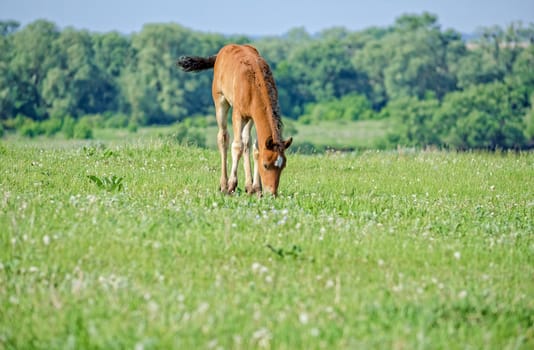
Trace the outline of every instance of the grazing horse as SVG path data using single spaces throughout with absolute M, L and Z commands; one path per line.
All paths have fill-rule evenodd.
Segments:
M 278 95 L 274 80 L 269 66 L 253 46 L 230 44 L 222 48 L 217 55 L 208 57 L 181 57 L 176 64 L 187 72 L 214 69 L 212 92 L 219 131 L 217 137 L 218 146 L 221 156 L 221 169 L 220 190 L 226 193 L 234 192 L 238 184 L 237 173 L 239 160 L 244 152 L 245 189 L 248 194 L 261 193 L 262 189 L 276 196 L 281 173 L 287 164 L 284 152 L 292 143 L 292 138 L 282 140 L 282 122 L 278 102 Z M 230 106 L 233 110 L 232 115 L 233 134 L 234 138 L 232 145 L 232 165 L 229 180 L 227 176 L 227 151 L 229 144 L 229 135 L 227 129 L 227 117 Z M 250 153 L 250 135 L 253 124 L 256 128 L 257 140 L 254 146 L 254 175 L 251 174 Z

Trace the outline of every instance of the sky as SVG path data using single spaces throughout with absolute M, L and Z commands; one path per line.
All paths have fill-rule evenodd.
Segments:
M 534 23 L 534 0 L 332 0 L 271 0 L 267 1 L 237 0 L 151 0 L 147 1 L 137 0 L 0 0 L 0 20 L 16 20 L 23 26 L 37 19 L 46 19 L 55 23 L 61 28 L 71 26 L 77 29 L 85 29 L 95 32 L 105 32 L 116 31 L 126 34 L 140 31 L 145 23 L 178 23 L 193 30 L 225 34 L 266 35 L 282 35 L 295 27 L 303 27 L 311 34 L 333 27 L 344 27 L 350 30 L 360 30 L 373 26 L 384 27 L 393 24 L 396 18 L 405 13 L 420 14 L 426 11 L 437 15 L 443 29 L 451 28 L 464 33 L 472 33 L 482 27 L 497 25 L 504 27 L 516 21 L 522 21 L 525 26 Z

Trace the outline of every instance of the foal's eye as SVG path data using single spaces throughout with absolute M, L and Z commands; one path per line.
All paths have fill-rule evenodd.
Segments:
M 266 171 L 268 168 L 268 164 L 267 163 L 263 163 L 263 166 Z

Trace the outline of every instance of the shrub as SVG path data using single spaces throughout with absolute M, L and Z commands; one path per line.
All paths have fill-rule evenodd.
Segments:
M 206 143 L 205 138 L 206 140 L 205 134 L 200 131 L 187 127 L 187 125 L 183 123 L 179 123 L 177 128 L 175 132 L 171 134 L 171 138 L 181 144 L 197 146 L 198 147 L 205 147 Z
M 448 94 L 445 98 L 439 110 L 435 115 L 433 122 L 433 126 L 443 143 L 455 148 L 463 149 L 468 148 L 487 148 L 492 149 L 501 148 L 506 149 L 526 146 L 524 113 L 514 106 L 522 106 L 524 101 L 515 101 L 516 98 L 505 83 L 496 82 L 491 84 L 473 85 L 465 90 Z
M 106 125 L 106 120 L 104 116 L 100 114 L 89 114 L 91 115 L 86 115 L 81 118 L 86 119 L 90 127 L 94 129 L 97 128 L 104 128 Z
M 62 129 L 61 129 L 67 139 L 70 139 L 74 137 L 74 130 L 76 125 L 76 121 L 72 117 L 68 116 L 64 118 L 63 122 Z
M 74 128 L 74 135 L 73 133 L 74 138 L 79 139 L 92 139 L 93 137 L 93 131 L 91 127 L 90 122 L 86 118 L 82 118 L 76 124 Z
M 305 108 L 305 112 L 300 120 L 305 123 L 309 123 L 311 121 L 337 121 L 342 120 L 349 121 L 373 119 L 377 116 L 372 109 L 371 103 L 369 101 L 365 96 L 358 94 L 351 94 L 341 97 L 341 98 L 323 102 L 308 104 Z
M 120 114 L 115 114 L 110 117 L 106 120 L 105 125 L 108 128 L 120 129 L 121 128 L 127 128 L 129 124 L 129 120 L 128 116 L 118 113 Z
M 42 122 L 41 123 L 41 127 L 43 131 L 46 136 L 52 136 L 59 132 L 62 128 L 62 126 L 63 122 L 61 118 L 52 117 L 52 118 L 46 120 Z
M 40 124 L 41 123 L 36 122 L 32 119 L 26 118 L 24 122 L 20 128 L 18 129 L 20 134 L 23 136 L 31 138 L 35 137 L 44 133 L 44 132 Z
M 128 131 L 132 133 L 136 133 L 138 130 L 138 126 L 136 122 L 130 121 L 130 123 L 128 125 Z
M 390 119 L 392 127 L 387 136 L 387 139 L 392 146 L 400 145 L 407 146 L 425 146 L 431 144 L 435 144 L 437 139 L 431 124 L 434 116 L 439 107 L 439 100 L 432 98 L 425 100 L 420 100 L 415 97 L 404 97 L 391 101 L 381 112 L 381 117 Z

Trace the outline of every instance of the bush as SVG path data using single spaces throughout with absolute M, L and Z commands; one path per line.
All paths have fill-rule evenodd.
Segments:
M 108 128 L 120 129 L 121 128 L 127 128 L 129 124 L 129 120 L 128 116 L 118 113 L 120 114 L 115 114 L 107 119 L 104 125 Z
M 90 122 L 87 118 L 81 118 L 76 124 L 74 128 L 74 135 L 73 133 L 74 138 L 79 139 L 92 139 L 93 137 L 93 131 L 91 127 Z
M 31 138 L 35 137 L 44 133 L 44 131 L 41 126 L 40 123 L 34 121 L 34 120 L 27 118 L 22 125 L 18 130 L 19 130 L 20 135 Z
M 138 126 L 136 122 L 129 121 L 131 122 L 128 125 L 128 131 L 131 133 L 136 133 L 138 130 Z
M 68 116 L 64 118 L 62 128 L 61 130 L 67 139 L 70 139 L 74 137 L 74 130 L 76 125 L 76 121 L 72 117 Z
M 200 131 L 189 128 L 186 124 L 180 123 L 177 128 L 175 132 L 171 134 L 171 138 L 181 144 L 187 145 L 191 145 L 199 147 L 205 147 L 206 143 L 205 138 L 206 140 L 205 134 Z
M 405 146 L 425 146 L 431 144 L 437 143 L 437 138 L 432 127 L 432 119 L 439 107 L 439 100 L 432 98 L 425 100 L 420 100 L 415 97 L 405 97 L 391 101 L 380 113 L 382 118 L 389 118 L 392 126 L 386 138 L 392 146 L 400 145 Z
M 41 122 L 41 127 L 43 131 L 46 136 L 52 136 L 61 131 L 63 122 L 61 118 L 58 118 L 54 117 Z
M 99 128 L 104 128 L 106 125 L 106 120 L 104 116 L 100 114 L 89 114 L 91 115 L 86 115 L 81 118 L 86 119 L 89 125 L 92 129 Z
M 527 145 L 524 131 L 526 128 L 523 111 L 513 106 L 524 105 L 524 101 L 512 101 L 515 99 L 506 83 L 496 83 L 471 86 L 465 90 L 448 94 L 445 98 L 439 110 L 434 117 L 433 126 L 440 138 L 442 143 L 457 149 L 474 148 L 494 149 L 499 148 L 507 149 L 523 147 Z
M 299 120 L 305 123 L 309 123 L 311 121 L 337 121 L 342 120 L 349 121 L 374 119 L 376 116 L 369 101 L 365 96 L 358 94 L 348 94 L 339 99 L 334 99 L 329 101 L 309 104 L 305 107 L 305 113 Z
M 195 115 L 191 117 L 184 119 L 182 123 L 186 125 L 189 128 L 193 127 L 202 128 L 206 128 L 208 125 L 208 120 L 212 118 L 211 116 L 209 117 L 204 116 L 200 115 Z

